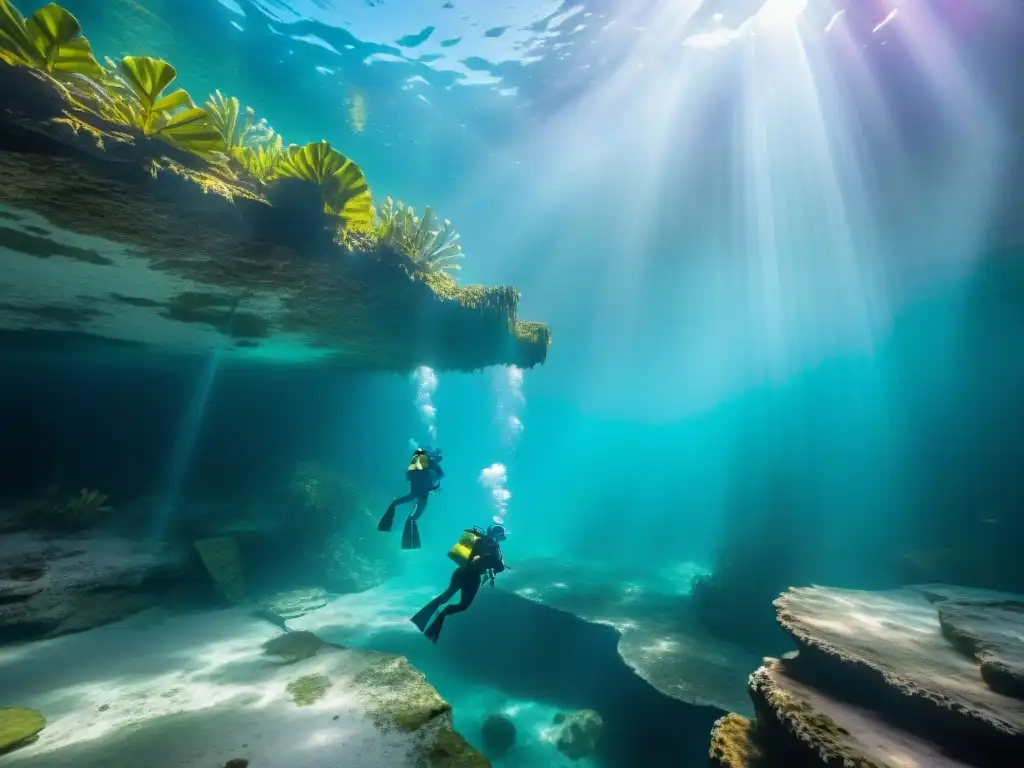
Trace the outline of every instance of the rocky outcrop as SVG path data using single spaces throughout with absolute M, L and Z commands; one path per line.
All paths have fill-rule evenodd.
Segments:
M 90 628 L 120 619 L 156 604 L 164 587 L 188 566 L 184 553 L 150 549 L 139 543 L 108 534 L 94 533 L 52 538 L 24 532 L 0 536 L 0 639 L 12 640 L 35 636 L 55 636 Z
M 847 766 L 878 768 L 978 766 L 988 768 L 1018 764 L 1024 751 L 1024 700 L 1012 694 L 1024 642 L 1024 597 L 935 585 L 880 592 L 865 592 L 815 587 L 789 590 L 775 601 L 779 623 L 795 640 L 800 650 L 779 659 L 769 659 L 749 677 L 749 691 L 757 716 L 756 726 L 742 734 L 730 722 L 719 721 L 712 739 L 711 764 L 721 766 L 757 765 L 774 767 Z M 723 744 L 752 747 L 751 758 L 746 762 L 722 760 Z

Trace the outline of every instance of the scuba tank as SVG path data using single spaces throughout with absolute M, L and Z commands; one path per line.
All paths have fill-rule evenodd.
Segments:
M 411 458 L 407 471 L 409 472 L 416 471 L 424 471 L 428 469 L 430 465 L 430 458 L 427 453 L 419 449 L 414 452 Z
M 448 552 L 448 557 L 460 566 L 466 565 L 469 561 L 473 547 L 481 534 L 478 529 L 474 529 L 464 531 L 457 542 Z

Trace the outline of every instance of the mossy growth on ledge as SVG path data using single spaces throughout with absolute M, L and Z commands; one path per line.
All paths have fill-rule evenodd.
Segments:
M 425 364 L 440 370 L 474 370 L 501 363 L 530 368 L 545 361 L 551 334 L 543 324 L 518 321 L 518 292 L 512 287 L 461 286 L 453 276 L 463 255 L 456 230 L 427 207 L 421 214 L 389 197 L 377 206 L 360 167 L 325 141 L 289 146 L 251 109 L 217 91 L 199 106 L 184 89 L 172 88 L 177 72 L 164 60 L 132 56 L 100 64 L 73 16 L 53 3 L 24 18 L 8 0 L 0 0 L 0 177 L 0 205 L 9 210 L 0 221 L 0 240 L 9 243 L 32 240 L 29 256 L 58 255 L 69 237 L 99 237 L 112 253 L 97 253 L 91 264 L 97 274 L 131 258 L 173 286 L 189 285 L 170 298 L 142 295 L 130 288 L 105 292 L 138 315 L 146 311 L 168 321 L 211 329 L 249 350 L 273 340 L 318 350 L 318 359 L 337 367 L 403 371 Z M 94 295 L 88 309 L 61 307 L 82 327 L 89 314 L 105 314 Z M 41 216 L 57 232 L 47 234 L 34 222 L 10 225 L 5 221 L 22 213 Z M 38 307 L 17 307 L 23 315 L 39 315 Z M 112 311 L 95 325 L 110 328 Z

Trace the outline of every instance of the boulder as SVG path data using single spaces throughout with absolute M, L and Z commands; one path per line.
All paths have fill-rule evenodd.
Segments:
M 54 636 L 90 628 L 123 618 L 157 603 L 165 586 L 187 568 L 187 553 L 154 549 L 130 540 L 99 532 L 52 538 L 22 532 L 0 537 L 0 638 L 15 639 L 33 636 Z
M 596 754 L 597 747 L 603 728 L 603 720 L 598 712 L 588 709 L 584 709 L 570 714 L 561 720 L 555 740 L 556 746 L 561 753 L 573 760 L 578 760 L 592 757 Z
M 263 766 L 372 768 L 421 765 L 427 768 L 485 768 L 490 764 L 452 729 L 451 708 L 403 657 L 338 648 L 322 643 L 316 654 L 297 654 L 287 665 L 267 656 L 266 647 L 281 635 L 279 627 L 241 607 L 179 615 L 147 613 L 89 631 L 17 647 L 0 657 L 0 677 L 4 682 L 4 696 L 38 710 L 48 721 L 38 740 L 5 757 L 14 766 L 29 768 L 101 768 L 115 755 L 117 764 L 155 768 L 208 768 L 212 766 Z
M 481 738 L 483 746 L 489 756 L 499 757 L 504 754 L 515 745 L 517 735 L 515 723 L 510 716 L 504 713 L 491 713 L 484 720 L 481 727 Z

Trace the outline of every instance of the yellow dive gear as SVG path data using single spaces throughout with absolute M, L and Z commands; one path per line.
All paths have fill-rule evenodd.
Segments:
M 407 471 L 419 471 L 428 469 L 430 461 L 429 457 L 426 454 L 418 453 L 413 455 Z
M 474 545 L 479 538 L 478 534 L 471 531 L 464 531 L 457 543 L 448 551 L 448 557 L 460 566 L 464 565 L 468 563 Z

